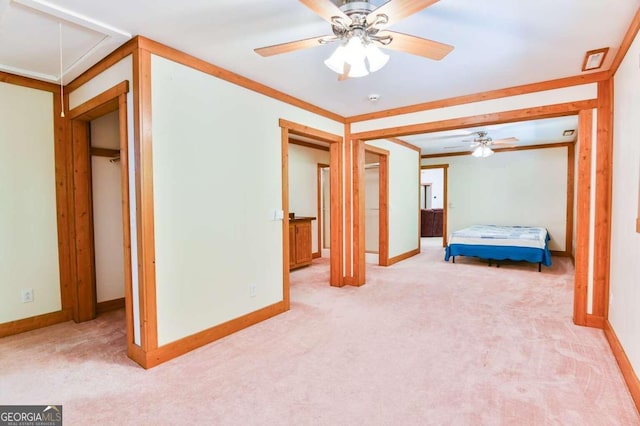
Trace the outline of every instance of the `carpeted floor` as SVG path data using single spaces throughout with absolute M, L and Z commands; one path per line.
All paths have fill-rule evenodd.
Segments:
M 63 404 L 66 425 L 102 424 L 345 425 L 640 425 L 640 418 L 601 331 L 571 325 L 573 269 L 568 259 L 554 258 L 554 266 L 537 273 L 537 265 L 520 264 L 491 267 L 471 259 L 457 258 L 456 264 L 442 262 L 442 248 L 427 248 L 418 256 L 388 268 L 369 266 L 367 285 L 360 288 L 329 288 L 326 259 L 291 274 L 291 311 L 213 343 L 146 372 L 125 356 L 123 311 L 106 314 L 88 324 L 67 323 L 0 340 L 0 404 Z

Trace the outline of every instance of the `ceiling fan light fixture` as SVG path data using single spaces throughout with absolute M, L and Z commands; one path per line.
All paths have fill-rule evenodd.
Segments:
M 494 154 L 494 152 L 490 147 L 485 144 L 482 144 L 479 146 L 473 151 L 472 156 L 476 157 L 477 158 L 485 158 L 490 156 Z
M 378 46 L 358 35 L 354 35 L 345 42 L 341 43 L 327 60 L 324 61 L 325 65 L 333 71 L 339 74 L 343 74 L 346 68 L 349 70 L 347 76 L 351 78 L 363 77 L 384 67 L 389 60 L 389 56 L 381 51 Z M 347 63 L 350 66 L 346 67 Z

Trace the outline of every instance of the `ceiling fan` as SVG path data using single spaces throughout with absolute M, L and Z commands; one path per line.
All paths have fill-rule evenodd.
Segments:
M 488 132 L 481 130 L 474 133 L 478 136 L 473 139 L 470 148 L 473 148 L 472 156 L 480 158 L 484 158 L 490 156 L 495 152 L 490 148 L 495 145 L 514 143 L 519 141 L 519 139 L 512 137 L 495 140 L 488 136 Z
M 340 80 L 350 77 L 361 77 L 381 69 L 387 62 L 390 57 L 381 51 L 380 47 L 404 52 L 436 60 L 440 60 L 453 50 L 454 46 L 410 35 L 387 30 L 387 27 L 433 4 L 440 0 L 391 0 L 377 8 L 368 1 L 342 0 L 342 4 L 339 8 L 330 0 L 299 0 L 307 7 L 331 24 L 333 35 L 327 35 L 269 46 L 254 49 L 256 53 L 266 57 L 335 42 L 339 43 L 338 49 L 324 62 L 328 67 L 340 75 Z

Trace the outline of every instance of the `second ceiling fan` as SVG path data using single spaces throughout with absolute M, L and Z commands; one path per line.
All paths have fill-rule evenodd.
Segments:
M 331 24 L 333 34 L 279 44 L 255 49 L 256 53 L 266 57 L 335 42 L 340 43 L 337 49 L 325 62 L 328 67 L 339 74 L 341 79 L 352 77 L 361 77 L 378 70 L 386 64 L 389 58 L 380 48 L 396 50 L 436 60 L 440 60 L 453 50 L 453 46 L 407 34 L 386 30 L 387 27 L 433 4 L 440 0 L 391 0 L 377 8 L 368 1 L 344 0 L 340 8 L 330 0 L 299 0 L 307 7 Z
M 473 148 L 472 156 L 477 157 L 484 158 L 490 156 L 495 152 L 490 148 L 495 145 L 505 144 L 518 142 L 519 138 L 511 137 L 497 140 L 493 140 L 490 136 L 489 138 L 487 131 L 478 131 L 474 133 L 476 133 L 477 137 L 473 139 L 472 143 L 469 148 Z

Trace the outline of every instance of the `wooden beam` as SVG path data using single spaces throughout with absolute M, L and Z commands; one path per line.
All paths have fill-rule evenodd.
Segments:
M 574 285 L 574 296 L 573 319 L 576 325 L 587 325 L 586 318 L 587 310 L 589 263 L 590 229 L 591 188 L 592 135 L 593 115 L 592 110 L 586 110 L 579 113 L 578 147 L 577 196 L 576 239 Z
M 613 79 L 598 83 L 598 88 L 597 143 L 595 203 L 594 251 L 593 280 L 593 315 L 600 316 L 607 319 L 608 311 L 608 302 L 609 284 L 612 196 L 613 140 L 612 136 L 613 114 Z
M 399 145 L 416 151 L 421 154 L 421 148 L 420 148 L 401 139 L 394 137 L 387 138 L 387 140 L 388 140 Z
M 527 145 L 515 147 L 501 148 L 492 149 L 495 153 L 521 151 L 543 149 L 547 149 L 563 147 L 567 147 L 574 146 L 576 142 L 564 142 L 560 143 L 553 143 L 545 144 Z M 471 151 L 467 151 L 463 152 L 444 153 L 432 154 L 425 154 L 420 157 L 424 159 L 445 157 L 458 156 L 471 155 Z
M 553 80 L 494 90 L 428 102 L 381 111 L 353 116 L 345 118 L 347 123 L 359 122 L 400 115 L 423 111 L 443 108 L 452 106 L 508 97 L 537 92 L 557 89 L 574 86 L 593 83 L 605 80 L 609 78 L 609 71 L 595 72 L 597 73 L 584 74 Z
M 567 145 L 567 197 L 566 201 L 567 205 L 566 210 L 565 252 L 568 257 L 572 255 L 573 236 L 574 214 L 575 182 L 575 144 Z
M 368 140 L 427 133 L 438 131 L 451 130 L 482 125 L 500 124 L 537 119 L 574 115 L 585 109 L 591 109 L 597 107 L 598 103 L 597 99 L 585 100 L 516 110 L 450 119 L 441 121 L 401 126 L 352 134 L 352 138 L 357 139 Z

